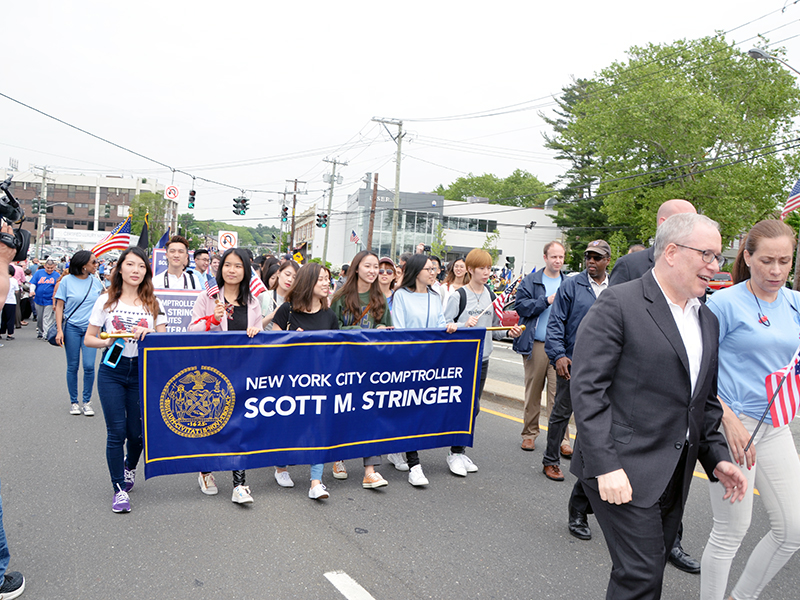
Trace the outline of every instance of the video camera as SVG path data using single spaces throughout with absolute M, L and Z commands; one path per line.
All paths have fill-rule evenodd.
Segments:
M 5 221 L 10 225 L 18 223 L 19 225 L 16 231 L 12 234 L 0 232 L 0 242 L 11 248 L 16 250 L 14 261 L 26 260 L 30 241 L 30 232 L 26 231 L 22 229 L 22 223 L 25 217 L 24 211 L 9 189 L 13 175 L 9 177 L 0 184 L 0 189 L 4 192 L 5 198 L 0 198 L 0 218 Z

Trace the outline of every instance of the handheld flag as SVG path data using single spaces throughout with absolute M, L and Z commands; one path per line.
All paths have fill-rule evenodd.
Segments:
M 91 251 L 95 256 L 99 256 L 113 249 L 124 250 L 129 246 L 130 242 L 131 224 L 129 215 L 123 222 L 118 225 L 105 237 L 93 247 Z
M 789 424 L 795 416 L 800 405 L 800 346 L 795 352 L 793 358 L 786 367 L 768 375 L 765 380 L 767 394 L 770 398 L 775 397 L 770 407 L 770 414 L 774 428 Z
M 257 275 L 253 274 L 251 278 L 250 285 L 250 290 L 254 297 L 258 297 L 262 293 L 267 291 L 266 287 L 261 279 Z
M 780 216 L 781 220 L 785 220 L 789 213 L 800 207 L 800 179 L 797 180 L 791 191 L 786 203 L 783 208 Z
M 156 245 L 155 248 L 165 248 L 167 243 L 168 242 L 170 238 L 170 234 L 171 226 L 168 226 L 167 230 L 160 239 Z
M 212 284 L 207 277 L 205 284 L 206 290 L 209 297 L 213 298 L 219 294 L 219 289 L 215 279 Z
M 351 230 L 350 241 L 350 242 L 358 244 L 360 243 L 360 239 L 359 237 L 354 230 Z
M 504 308 L 508 303 L 515 288 L 521 280 L 519 276 L 512 284 L 508 285 L 502 293 L 498 295 L 492 304 L 495 312 L 499 319 L 502 319 L 502 315 Z
M 145 213 L 144 222 L 137 246 L 142 249 L 147 250 L 149 243 L 149 237 L 148 233 L 149 227 L 149 213 Z

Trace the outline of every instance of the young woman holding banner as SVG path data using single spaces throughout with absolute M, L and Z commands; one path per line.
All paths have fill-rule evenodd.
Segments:
M 335 313 L 327 306 L 331 279 L 330 271 L 317 263 L 308 263 L 299 269 L 293 285 L 286 296 L 286 302 L 277 309 L 272 325 L 273 331 L 289 330 L 296 331 L 329 330 L 340 328 Z M 330 497 L 326 487 L 322 482 L 324 463 L 311 464 L 309 499 L 324 499 Z M 281 487 L 293 487 L 293 483 L 285 466 L 276 467 L 275 477 Z
M 493 262 L 490 254 L 485 250 L 476 248 L 470 251 L 464 261 L 468 273 L 464 277 L 469 283 L 457 289 L 447 300 L 444 311 L 446 322 L 455 323 L 460 327 L 479 327 L 483 328 L 500 325 L 500 321 L 492 306 L 495 296 L 486 286 L 490 276 Z M 466 454 L 464 446 L 452 446 L 447 459 L 448 467 L 453 474 L 465 477 L 469 473 L 476 473 L 479 469 Z M 474 405 L 473 416 L 473 424 L 480 409 L 479 403 L 486 380 L 490 355 L 493 349 L 493 333 L 487 330 L 483 348 L 481 375 L 478 392 Z M 519 337 L 523 330 L 516 326 L 509 331 L 510 338 Z M 494 336 L 501 340 L 503 333 L 495 330 Z
M 192 322 L 188 329 L 192 331 L 245 331 L 250 338 L 262 331 L 260 302 L 252 296 L 250 289 L 251 273 L 251 265 L 249 257 L 244 250 L 237 248 L 230 248 L 223 254 L 216 276 L 216 283 L 220 291 L 212 297 L 207 293 L 202 293 L 198 296 L 192 311 Z M 232 503 L 247 504 L 253 502 L 249 487 L 245 485 L 246 475 L 245 470 L 233 470 L 233 484 Z M 216 495 L 218 491 L 212 472 L 201 472 L 198 476 L 198 483 L 203 494 Z
M 384 295 L 378 282 L 379 260 L 376 254 L 366 251 L 361 251 L 354 257 L 348 270 L 349 275 L 345 283 L 333 296 L 331 308 L 336 315 L 340 329 L 384 329 L 392 326 L 391 315 Z M 362 458 L 365 472 L 361 487 L 369 489 L 387 486 L 388 482 L 374 469 L 382 463 L 380 455 Z M 334 464 L 333 476 L 338 479 L 345 479 L 347 474 L 343 461 L 338 461 Z
M 771 528 L 755 548 L 729 598 L 740 600 L 757 598 L 766 585 L 800 547 L 800 461 L 788 424 L 777 426 L 768 414 L 749 449 L 744 450 L 771 397 L 766 393 L 765 378 L 789 364 L 800 341 L 800 294 L 784 287 L 792 266 L 795 239 L 793 230 L 781 221 L 765 220 L 754 225 L 740 249 L 732 270 L 735 285 L 712 295 L 707 304 L 719 320 L 719 373 L 718 394 L 723 407 L 722 427 L 734 462 L 739 465 L 749 484 L 744 500 L 733 504 L 723 499 L 724 492 L 720 483 L 708 483 L 714 516 L 713 527 L 702 558 L 701 579 L 701 599 L 723 600 L 731 563 L 750 525 L 753 506 L 753 488 L 757 488 L 768 514 Z M 791 369 L 783 387 L 793 386 L 794 373 Z
M 142 450 L 142 424 L 139 397 L 138 343 L 148 332 L 165 332 L 167 320 L 164 309 L 154 293 L 151 270 L 146 254 L 139 247 L 131 247 L 123 252 L 113 273 L 107 294 L 100 295 L 95 302 L 84 339 L 86 347 L 106 349 L 97 376 L 97 385 L 107 430 L 106 456 L 113 489 L 112 511 L 118 513 L 131 511 L 128 493 L 134 486 L 136 469 Z M 134 336 L 123 340 L 110 338 L 104 340 L 98 337 L 102 327 L 109 333 L 127 333 Z M 120 358 L 111 365 L 114 345 L 124 345 Z M 124 452 L 127 438 L 127 458 Z
M 277 308 L 283 304 L 287 295 L 292 287 L 298 271 L 300 267 L 294 260 L 289 260 L 279 265 L 275 271 L 272 270 L 272 265 L 267 270 L 265 284 L 269 292 L 261 294 L 262 313 L 263 315 L 262 326 L 264 330 L 269 330 Z
M 457 325 L 453 323 L 448 325 L 445 320 L 440 297 L 431 287 L 435 279 L 436 269 L 430 259 L 424 254 L 415 254 L 408 259 L 403 270 L 403 278 L 400 286 L 393 295 L 392 310 L 392 318 L 395 328 L 403 329 L 441 328 L 450 333 L 456 331 Z M 417 451 L 408 451 L 404 461 L 402 454 L 390 454 L 386 457 L 399 471 L 409 471 L 408 481 L 415 486 L 423 486 L 429 483 L 422 470 Z

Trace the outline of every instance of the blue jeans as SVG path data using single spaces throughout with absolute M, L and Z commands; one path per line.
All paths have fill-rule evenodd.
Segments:
M 81 353 L 83 356 L 83 402 L 88 403 L 91 399 L 94 382 L 96 355 L 96 349 L 87 347 L 83 342 L 87 327 L 76 326 L 68 321 L 63 328 L 64 339 L 63 343 L 66 351 L 67 367 L 66 379 L 71 403 L 78 403 L 78 370 L 80 365 Z
M 0 497 L 0 582 L 2 582 L 10 560 L 10 554 L 8 549 L 6 537 L 2 521 L 2 500 Z
M 122 356 L 116 368 L 111 368 L 103 364 L 99 368 L 97 380 L 99 394 L 107 429 L 106 457 L 114 493 L 124 488 L 124 468 L 126 460 L 129 469 L 136 469 L 142 450 L 142 421 L 139 402 L 138 358 L 129 358 Z M 123 450 L 127 439 L 127 460 Z

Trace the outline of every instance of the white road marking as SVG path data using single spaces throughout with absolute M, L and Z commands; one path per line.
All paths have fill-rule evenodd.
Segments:
M 521 366 L 522 362 L 521 361 L 517 361 L 506 359 L 494 357 L 490 357 L 492 361 L 500 361 L 509 363 Z
M 323 574 L 343 596 L 348 600 L 375 600 L 373 596 L 370 594 L 344 571 L 334 571 Z

